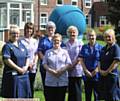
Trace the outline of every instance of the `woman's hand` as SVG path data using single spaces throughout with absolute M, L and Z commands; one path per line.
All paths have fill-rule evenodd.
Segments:
M 92 72 L 92 77 L 94 77 L 98 71 L 98 68 L 97 68 L 93 71 Z
M 103 70 L 100 70 L 100 74 L 103 76 L 109 75 L 108 74 L 108 72 Z
M 18 71 L 20 74 L 24 74 L 28 71 L 28 67 L 26 66 L 22 67 L 23 68 L 19 67 Z
M 92 77 L 92 73 L 90 71 L 86 70 L 84 71 L 86 76 L 91 78 Z

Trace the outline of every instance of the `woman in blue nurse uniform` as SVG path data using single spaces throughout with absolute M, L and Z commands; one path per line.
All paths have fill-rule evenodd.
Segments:
M 18 39 L 19 39 L 19 34 L 20 32 L 18 26 L 14 25 L 11 25 L 10 28 L 10 32 L 9 30 L 10 37 L 8 42 L 4 45 L 2 50 L 2 54 L 4 65 L 3 75 L 2 82 L 2 97 L 9 98 L 27 98 L 31 97 L 31 91 L 30 86 L 29 77 L 27 72 L 29 63 L 28 54 L 28 53 L 25 47 L 22 43 L 20 43 Z
M 96 42 L 96 34 L 94 30 L 92 29 L 90 29 L 87 33 L 88 43 L 84 45 L 83 46 L 81 50 L 79 55 L 81 63 L 82 66 L 85 74 L 85 76 L 83 76 L 84 83 L 85 89 L 85 95 L 86 101 L 91 101 L 92 99 L 91 100 L 92 94 L 93 91 L 94 93 L 94 101 L 98 101 L 98 92 L 97 88 L 98 90 L 97 84 L 98 86 L 99 76 L 98 70 L 99 62 L 100 54 L 102 47 L 102 46 L 97 43 Z
M 99 98 L 106 101 L 119 101 L 120 96 L 117 95 L 118 92 L 119 94 L 118 82 L 119 84 L 118 77 L 119 73 L 118 72 L 118 66 L 120 59 L 120 49 L 118 45 L 116 44 L 115 33 L 113 29 L 109 29 L 107 30 L 106 30 L 104 34 L 104 38 L 106 43 L 106 46 L 104 46 L 101 52 L 100 61 L 100 72 L 101 76 L 100 83 L 101 88 L 100 89 L 101 92 L 100 93 Z

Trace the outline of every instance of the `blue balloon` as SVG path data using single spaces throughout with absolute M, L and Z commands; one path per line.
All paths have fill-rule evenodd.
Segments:
M 72 25 L 77 27 L 79 32 L 79 37 L 83 37 L 82 36 L 86 29 L 86 18 L 83 13 L 79 8 L 72 5 L 62 5 L 64 6 L 59 6 L 54 9 L 51 14 L 49 18 L 49 21 L 53 21 L 56 25 L 56 32 L 57 32 L 63 35 L 66 35 L 66 31 L 68 27 Z

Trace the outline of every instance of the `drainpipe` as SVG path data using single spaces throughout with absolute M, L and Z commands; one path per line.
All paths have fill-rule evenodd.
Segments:
M 38 0 L 38 31 L 40 31 L 40 0 Z

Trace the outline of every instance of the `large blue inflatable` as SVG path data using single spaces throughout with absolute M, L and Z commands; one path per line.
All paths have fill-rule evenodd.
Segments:
M 63 35 L 66 35 L 66 31 L 69 26 L 72 25 L 76 26 L 78 28 L 79 32 L 79 37 L 82 37 L 84 32 L 85 32 L 86 28 L 86 18 L 81 10 L 77 7 L 70 5 L 66 5 L 62 6 L 59 6 L 54 9 L 51 14 L 49 18 L 49 20 L 55 22 L 57 29 L 56 27 L 56 32 L 57 32 Z

